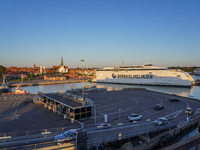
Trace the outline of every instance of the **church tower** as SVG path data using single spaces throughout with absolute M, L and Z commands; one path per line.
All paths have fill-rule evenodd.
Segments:
M 63 62 L 63 57 L 61 57 L 61 65 L 59 66 L 63 66 L 64 65 Z

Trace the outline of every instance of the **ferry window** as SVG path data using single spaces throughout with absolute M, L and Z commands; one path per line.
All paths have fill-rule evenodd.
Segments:
M 176 76 L 180 78 L 181 76 L 182 75 L 178 75 Z
M 149 74 L 152 74 L 152 72 L 149 72 Z

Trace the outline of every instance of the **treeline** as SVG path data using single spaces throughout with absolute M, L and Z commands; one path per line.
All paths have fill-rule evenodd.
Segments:
M 178 67 L 173 66 L 175 67 L 167 67 L 170 69 L 180 69 L 185 72 L 193 72 L 195 69 L 200 68 L 200 67 L 192 66 L 194 67 L 184 67 L 176 66 Z
M 6 68 L 1 65 L 0 66 L 0 77 L 5 73 L 6 69 Z

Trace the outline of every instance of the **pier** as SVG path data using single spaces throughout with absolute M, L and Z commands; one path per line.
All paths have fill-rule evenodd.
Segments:
M 9 82 L 11 83 L 7 86 L 12 87 L 16 87 L 20 84 L 21 87 L 30 86 L 35 86 L 48 85 L 59 84 L 74 83 L 88 82 L 90 80 L 82 80 L 68 79 L 69 80 L 55 81 L 49 81 L 39 80 L 35 80 L 31 81 L 30 79 L 30 81 L 16 82 Z

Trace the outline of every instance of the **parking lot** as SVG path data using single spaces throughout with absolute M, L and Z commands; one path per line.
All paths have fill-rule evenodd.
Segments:
M 192 108 L 193 112 L 192 115 L 194 115 L 196 109 L 200 108 L 200 101 L 188 98 L 180 97 L 173 95 L 171 95 L 153 92 L 142 89 L 135 89 L 131 90 L 115 91 L 111 91 L 91 92 L 85 93 L 85 97 L 89 98 L 93 101 L 96 106 L 96 124 L 103 123 L 105 114 L 107 114 L 107 119 L 110 124 L 114 126 L 120 124 L 131 124 L 133 123 L 128 121 L 127 116 L 133 113 L 139 114 L 143 116 L 142 120 L 137 122 L 137 124 L 149 122 L 154 120 L 160 117 L 165 117 L 170 118 L 169 122 L 177 124 L 181 121 L 186 120 L 187 116 L 185 112 L 187 105 Z M 53 112 L 52 110 L 49 110 L 41 105 L 37 105 L 31 102 L 34 95 L 20 95 L 16 96 L 10 95 L 5 96 L 1 95 L 0 98 L 1 105 L 0 108 L 1 115 L 0 116 L 0 126 L 1 130 L 0 133 L 16 132 L 37 130 L 66 127 L 71 128 L 75 128 L 81 125 L 76 123 L 72 124 L 70 119 L 64 120 L 63 116 Z M 78 120 L 84 124 L 85 128 L 91 128 L 95 126 L 95 121 L 94 116 L 83 120 Z M 164 109 L 160 110 L 155 110 L 154 107 L 157 104 L 163 104 Z M 169 99 L 173 97 L 180 99 L 180 101 L 176 102 L 170 102 Z M 19 100 L 24 100 L 29 101 L 29 103 L 21 101 Z
M 200 101 L 188 98 L 180 97 L 173 95 L 165 94 L 154 92 L 149 91 L 141 89 L 132 89 L 134 90 L 113 91 L 91 92 L 87 93 L 85 96 L 93 100 L 96 106 L 97 116 L 97 123 L 104 122 L 104 115 L 107 114 L 108 120 L 111 124 L 126 123 L 128 122 L 127 116 L 131 114 L 131 113 L 135 113 L 144 116 L 139 122 L 144 123 L 142 122 L 153 121 L 160 117 L 164 117 L 168 118 L 172 122 L 177 124 L 178 122 L 186 120 L 187 116 L 185 113 L 186 108 L 187 106 L 192 108 L 192 115 L 196 114 L 195 113 L 196 109 L 200 108 Z M 164 109 L 160 110 L 155 110 L 154 107 L 158 104 L 164 105 Z M 180 100 L 180 101 L 171 102 L 168 100 L 172 98 L 176 98 Z

